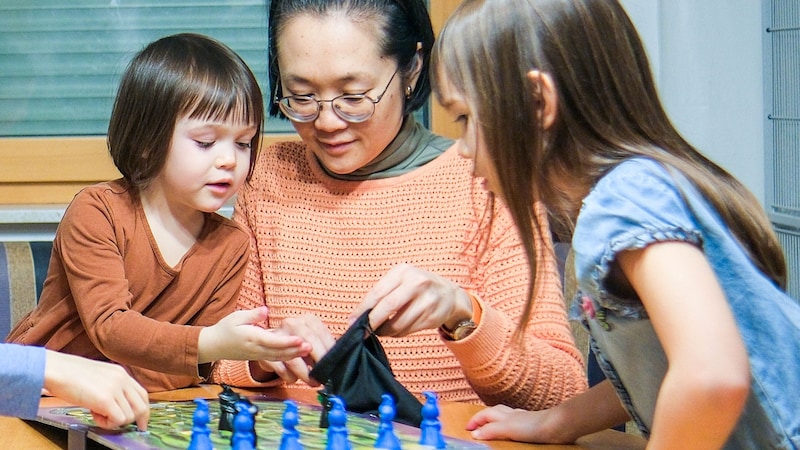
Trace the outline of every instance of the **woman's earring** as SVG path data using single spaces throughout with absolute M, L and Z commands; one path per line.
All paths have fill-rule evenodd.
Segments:
M 411 85 L 406 86 L 405 95 L 407 99 L 410 98 L 413 92 L 413 89 Z

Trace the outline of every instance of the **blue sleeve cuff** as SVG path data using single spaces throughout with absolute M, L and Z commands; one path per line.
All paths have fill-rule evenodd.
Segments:
M 34 419 L 38 411 L 38 407 L 44 382 L 44 375 L 46 356 L 46 350 L 42 347 L 27 346 L 5 343 L 1 343 L 0 348 L 0 359 L 3 363 L 0 371 L 0 415 L 14 416 L 26 419 Z

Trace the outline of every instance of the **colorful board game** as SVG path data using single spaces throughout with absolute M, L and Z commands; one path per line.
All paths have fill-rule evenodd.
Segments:
M 192 401 L 178 402 L 156 402 L 151 404 L 151 415 L 147 432 L 140 432 L 132 425 L 121 430 L 109 431 L 96 427 L 88 409 L 73 407 L 40 408 L 37 421 L 71 431 L 70 446 L 77 430 L 93 441 L 114 450 L 177 449 L 186 450 L 190 444 L 193 425 L 193 415 L 197 405 Z M 282 400 L 261 396 L 247 397 L 258 409 L 255 419 L 256 449 L 279 450 L 284 428 L 281 421 L 286 406 Z M 319 427 L 322 410 L 320 406 L 298 402 L 298 423 L 295 428 L 300 434 L 300 441 L 305 449 L 326 449 L 327 429 Z M 351 413 L 347 413 L 348 438 L 353 450 L 373 448 L 378 434 L 379 418 Z M 231 448 L 231 432 L 226 430 L 219 431 L 220 409 L 218 400 L 208 400 L 210 434 L 215 450 L 226 450 Z M 419 444 L 420 429 L 394 422 L 394 430 L 404 450 L 431 449 Z M 444 436 L 447 450 L 481 450 L 489 448 L 480 443 L 456 439 Z

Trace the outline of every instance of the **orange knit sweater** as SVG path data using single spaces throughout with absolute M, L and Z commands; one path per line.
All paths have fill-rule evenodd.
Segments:
M 348 315 L 375 283 L 393 266 L 404 262 L 446 277 L 478 296 L 483 311 L 478 328 L 468 337 L 458 342 L 443 340 L 435 329 L 400 338 L 380 338 L 396 376 L 413 394 L 432 389 L 443 400 L 508 404 L 533 410 L 553 406 L 585 389 L 586 381 L 582 361 L 569 329 L 548 230 L 543 233 L 534 308 L 522 346 L 514 344 L 513 333 L 525 304 L 528 265 L 508 212 L 496 202 L 493 221 L 486 220 L 488 194 L 472 176 L 472 166 L 452 148 L 433 161 L 409 173 L 392 178 L 363 181 L 344 181 L 327 176 L 302 142 L 273 144 L 262 151 L 251 182 L 239 193 L 233 219 L 251 230 L 251 254 L 238 304 L 242 310 L 266 304 L 270 310 L 270 326 L 278 326 L 283 318 L 316 313 L 336 337 L 344 333 Z M 211 379 L 237 386 L 264 386 L 253 379 L 244 361 L 219 361 Z M 303 382 L 290 387 L 309 388 Z

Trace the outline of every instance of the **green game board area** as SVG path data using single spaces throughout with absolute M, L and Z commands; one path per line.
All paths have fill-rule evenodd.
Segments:
M 191 401 L 155 402 L 151 404 L 151 415 L 147 432 L 140 432 L 132 425 L 124 429 L 112 431 L 97 429 L 87 409 L 77 407 L 40 408 L 37 420 L 46 424 L 66 429 L 83 428 L 87 438 L 113 450 L 176 449 L 186 450 L 189 445 L 192 432 L 192 419 L 196 405 Z M 280 446 L 281 436 L 283 431 L 282 418 L 285 406 L 282 400 L 261 396 L 250 396 L 249 400 L 259 408 L 255 422 L 258 449 L 277 450 Z M 325 449 L 327 441 L 327 430 L 319 428 L 319 421 L 322 410 L 320 406 L 297 402 L 298 407 L 299 423 L 296 428 L 300 434 L 300 440 L 305 449 Z M 347 424 L 349 441 L 354 449 L 372 449 L 376 439 L 379 421 L 376 417 L 348 413 Z M 218 431 L 220 412 L 218 400 L 208 400 L 210 416 L 211 439 L 216 450 L 226 450 L 230 448 L 231 431 Z M 419 429 L 395 422 L 394 428 L 404 450 L 431 449 L 418 444 L 420 433 Z M 470 450 L 489 449 L 484 444 L 451 438 L 444 436 L 448 450 Z

